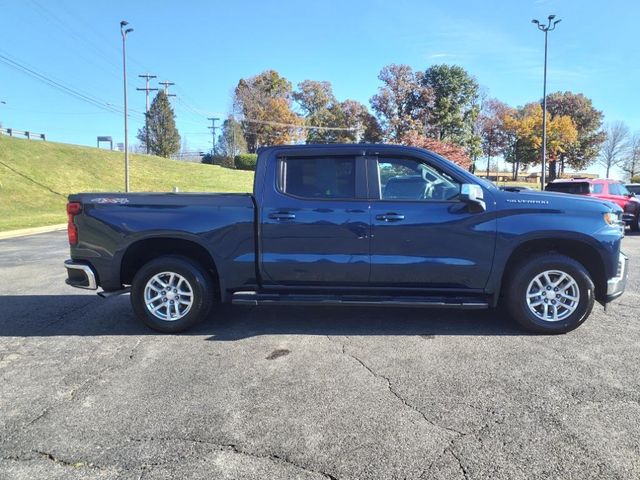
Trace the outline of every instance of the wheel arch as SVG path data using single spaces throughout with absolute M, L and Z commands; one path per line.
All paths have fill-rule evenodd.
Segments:
M 130 285 L 137 271 L 144 265 L 155 258 L 165 255 L 176 255 L 185 257 L 201 265 L 211 277 L 216 287 L 216 296 L 219 301 L 221 297 L 219 293 L 223 291 L 222 279 L 218 268 L 218 264 L 209 250 L 196 240 L 188 238 L 164 236 L 153 236 L 139 239 L 131 243 L 122 253 L 119 272 L 121 284 Z
M 589 273 L 595 287 L 595 299 L 601 303 L 606 303 L 607 285 L 607 278 L 605 262 L 597 248 L 589 243 L 578 239 L 556 238 L 538 238 L 524 241 L 516 246 L 512 251 L 507 260 L 500 279 L 500 287 L 495 299 L 496 304 L 504 289 L 509 277 L 516 267 L 529 256 L 540 253 L 557 253 L 571 258 L 581 264 Z

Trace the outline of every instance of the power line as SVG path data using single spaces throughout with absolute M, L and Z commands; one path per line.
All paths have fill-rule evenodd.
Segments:
M 118 114 L 122 113 L 122 111 L 116 107 L 112 105 L 85 94 L 73 88 L 60 83 L 52 79 L 45 75 L 40 73 L 5 56 L 0 53 L 0 62 L 5 64 L 62 92 L 107 111 Z
M 242 121 L 249 123 L 262 124 L 267 125 L 287 127 L 301 129 L 305 129 L 339 131 L 357 131 L 357 128 L 349 127 L 332 127 L 320 126 L 304 125 L 290 124 L 278 122 L 270 121 L 263 121 L 251 119 L 243 119 Z
M 216 129 L 220 128 L 222 128 L 215 125 L 216 121 L 220 120 L 219 118 L 215 117 L 211 117 L 207 119 L 212 122 L 212 125 L 208 127 L 211 131 L 213 144 L 212 147 L 212 156 L 215 157 L 216 153 Z
M 165 80 L 164 82 L 159 82 L 159 85 L 162 85 L 164 88 L 164 92 L 167 96 L 168 97 L 173 97 L 177 95 L 173 94 L 170 94 L 169 91 L 169 87 L 175 85 L 175 84 L 176 83 Z
M 136 88 L 136 90 L 141 91 L 145 91 L 146 96 L 145 109 L 145 141 L 146 153 L 148 154 L 150 153 L 149 146 L 149 134 L 148 123 L 149 101 L 149 91 L 158 91 L 158 88 L 151 88 L 149 82 L 151 78 L 157 78 L 157 76 L 148 74 L 143 74 L 137 76 L 146 80 L 146 86 L 143 88 Z

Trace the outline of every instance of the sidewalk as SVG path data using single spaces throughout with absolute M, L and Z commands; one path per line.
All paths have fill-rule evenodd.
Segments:
M 24 236 L 50 232 L 64 230 L 67 226 L 67 224 L 59 224 L 55 225 L 52 225 L 40 227 L 35 227 L 8 231 L 0 232 L 0 240 Z

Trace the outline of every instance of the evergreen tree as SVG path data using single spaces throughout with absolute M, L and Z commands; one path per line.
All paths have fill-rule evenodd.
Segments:
M 180 149 L 181 138 L 175 124 L 175 114 L 167 96 L 164 91 L 160 90 L 154 99 L 146 116 L 146 125 L 139 130 L 137 138 L 146 146 L 147 140 L 150 153 L 167 158 L 177 153 Z

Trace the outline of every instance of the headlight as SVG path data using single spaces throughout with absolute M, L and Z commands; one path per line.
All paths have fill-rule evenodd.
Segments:
M 604 221 L 609 225 L 619 225 L 621 221 L 620 219 L 620 215 L 614 212 L 606 212 L 608 213 L 604 213 Z

